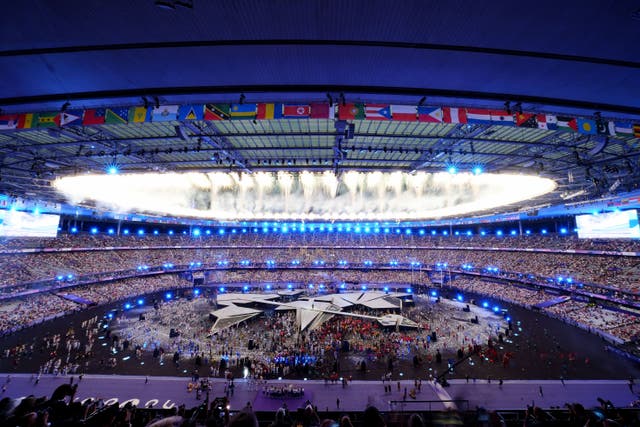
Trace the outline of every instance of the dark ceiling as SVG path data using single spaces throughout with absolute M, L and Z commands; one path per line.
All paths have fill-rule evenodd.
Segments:
M 67 101 L 71 108 L 141 104 L 143 97 L 165 104 L 209 102 L 237 102 L 242 92 L 247 102 L 276 101 L 327 101 L 327 93 L 336 101 L 342 92 L 347 100 L 414 104 L 424 97 L 429 105 L 502 107 L 505 101 L 520 102 L 524 111 L 593 116 L 597 110 L 610 119 L 640 121 L 640 61 L 636 52 L 640 36 L 639 4 L 622 1 L 540 1 L 520 6 L 512 2 L 446 1 L 263 1 L 164 1 L 175 8 L 160 7 L 155 0 L 82 2 L 25 0 L 5 6 L 0 17 L 0 107 L 5 112 L 57 110 Z M 521 171 L 553 177 L 561 185 L 554 198 L 584 190 L 589 197 L 638 187 L 638 139 L 612 137 L 603 145 L 604 137 L 497 126 L 357 121 L 355 137 L 337 150 L 334 120 L 282 120 L 265 122 L 167 122 L 125 126 L 109 125 L 0 133 L 0 192 L 56 199 L 48 184 L 55 176 L 86 171 L 100 171 L 116 157 L 124 171 L 169 170 L 379 169 L 386 170 L 441 170 L 448 161 L 465 167 L 479 163 L 489 171 Z M 175 133 L 177 124 L 186 129 L 186 140 Z

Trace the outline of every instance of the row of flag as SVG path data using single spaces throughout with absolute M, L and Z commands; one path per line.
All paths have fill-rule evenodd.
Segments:
M 156 107 L 116 107 L 89 109 L 72 109 L 59 112 L 49 112 L 0 115 L 0 130 L 5 130 L 73 126 L 197 120 L 215 121 L 222 120 L 322 119 L 393 121 L 440 123 L 484 124 L 566 131 L 592 135 L 598 134 L 615 136 L 640 138 L 640 124 L 588 118 L 519 112 L 515 113 L 503 110 L 449 107 L 399 105 L 385 104 L 348 103 L 333 105 L 326 103 L 293 104 L 278 103 L 244 103 L 240 104 L 207 104 L 163 105 Z

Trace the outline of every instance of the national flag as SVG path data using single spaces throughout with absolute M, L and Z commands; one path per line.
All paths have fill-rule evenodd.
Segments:
M 578 126 L 576 118 L 565 116 L 557 116 L 557 128 L 562 131 L 577 132 L 578 130 Z
M 333 105 L 328 103 L 311 103 L 310 105 L 311 109 L 311 113 L 310 117 L 313 119 L 329 119 L 329 118 L 333 119 L 335 115 L 335 109 Z
M 365 120 L 365 107 L 363 103 L 346 103 L 344 104 L 340 104 L 338 108 L 338 118 L 341 120 Z
M 210 121 L 226 120 L 230 119 L 230 104 L 206 104 L 204 112 L 204 119 Z
M 492 124 L 491 117 L 491 111 L 484 109 L 477 109 L 467 108 L 466 110 L 467 122 L 471 124 Z
M 282 104 L 276 103 L 258 103 L 257 106 L 257 111 L 256 118 L 260 120 L 269 120 L 278 119 L 282 118 Z
M 467 119 L 466 110 L 463 108 L 447 107 L 443 107 L 443 121 L 446 123 L 467 123 Z
M 615 125 L 613 121 L 611 121 L 599 119 L 600 120 L 596 120 L 597 133 L 601 135 L 615 136 Z
M 391 120 L 392 116 L 391 115 L 391 110 L 389 104 L 365 104 L 365 119 L 368 120 L 385 120 L 383 121 Z
M 158 107 L 153 107 L 151 114 L 152 121 L 155 122 L 176 121 L 178 119 L 178 115 L 179 105 L 161 105 Z
M 283 104 L 283 118 L 291 119 L 292 118 L 309 118 L 311 113 L 311 108 L 309 104 Z
M 490 110 L 491 120 L 492 124 L 499 124 L 505 126 L 514 126 L 515 124 L 514 119 L 514 115 L 508 111 L 502 110 Z
M 106 109 L 105 116 L 105 124 L 127 124 L 129 116 L 129 107 L 111 107 Z
M 18 117 L 17 113 L 12 115 L 0 115 L 0 130 L 7 130 L 16 129 L 18 124 Z
M 246 104 L 231 104 L 230 109 L 230 118 L 233 120 L 251 120 L 256 118 L 257 110 L 257 104 L 252 104 L 250 103 Z
M 633 127 L 633 136 L 636 138 L 640 138 L 640 124 L 634 124 Z
M 188 104 L 186 105 L 181 105 L 178 110 L 178 120 L 184 121 L 193 120 L 203 120 L 204 114 L 203 115 L 204 105 L 202 104 Z
M 530 113 L 516 113 L 515 117 L 516 127 L 533 128 L 537 128 L 538 126 L 535 115 Z
M 596 121 L 591 119 L 582 118 L 578 118 L 577 121 L 578 132 L 583 134 L 596 135 L 598 132 Z
M 34 114 L 32 113 L 24 113 L 19 115 L 17 128 L 20 129 L 29 129 L 33 127 L 34 125 Z
M 75 125 L 79 125 L 81 124 L 84 111 L 82 110 L 68 110 L 62 112 L 56 116 L 55 120 L 57 125 L 61 127 L 64 126 Z
M 557 117 L 554 115 L 537 114 L 536 118 L 538 129 L 551 130 L 556 130 L 558 126 L 557 123 Z
M 42 113 L 36 113 L 35 119 L 36 127 L 57 127 L 56 118 L 59 112 L 44 112 Z
M 130 107 L 128 113 L 128 121 L 132 123 L 142 123 L 150 121 L 150 111 L 147 107 L 141 106 L 134 107 Z
M 439 107 L 419 106 L 417 107 L 418 117 L 418 122 L 425 122 L 440 123 L 444 121 L 443 109 Z
M 394 121 L 417 121 L 417 107 L 414 105 L 391 105 L 391 109 L 392 115 Z
M 83 125 L 99 125 L 105 123 L 105 116 L 106 110 L 103 108 L 99 108 L 95 109 L 88 109 L 84 111 L 82 122 Z
M 613 129 L 614 127 L 614 132 L 616 136 L 625 137 L 630 137 L 634 135 L 634 128 L 633 124 L 629 123 L 621 122 L 611 122 L 614 124 Z

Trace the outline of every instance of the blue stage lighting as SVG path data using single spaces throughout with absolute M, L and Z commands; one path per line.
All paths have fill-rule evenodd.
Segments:
M 456 297 L 457 300 L 459 301 L 463 301 L 463 296 L 460 294 L 459 293 Z
M 165 295 L 165 298 L 168 300 L 172 298 L 173 296 L 171 292 L 167 292 Z
M 201 230 L 198 228 L 196 228 L 192 230 L 192 235 L 196 237 L 200 236 L 201 234 Z
M 269 284 L 267 284 L 266 287 L 267 290 L 271 290 L 272 288 L 273 287 Z
M 74 279 L 74 275 L 72 274 L 68 274 L 67 276 L 67 280 L 72 280 Z
M 436 230 L 432 230 L 431 233 L 431 235 L 436 235 L 437 233 L 437 231 Z
M 194 289 L 194 295 L 198 296 L 199 294 L 200 296 L 200 290 L 198 289 Z
M 560 233 L 562 234 L 566 234 L 567 233 L 567 229 L 563 227 L 563 228 L 560 229 Z
M 493 309 L 493 311 L 497 313 L 498 311 L 499 313 L 500 309 L 498 306 L 494 306 Z
M 313 289 L 314 287 L 314 285 L 310 283 L 309 286 L 308 284 L 309 289 Z
M 405 234 L 410 235 L 412 234 L 412 230 L 410 229 L 406 229 L 405 232 Z
M 472 231 L 470 230 L 469 229 L 466 233 L 467 236 L 471 236 L 472 235 Z
M 383 289 L 384 292 L 388 292 L 389 291 L 389 287 L 387 286 L 386 285 Z
M 224 235 L 225 233 L 225 229 L 222 228 L 218 230 L 218 234 L 220 235 Z
M 386 234 L 390 233 L 390 229 L 388 228 L 384 228 L 384 233 Z
M 141 236 L 145 234 L 145 233 L 144 229 L 138 229 L 137 234 Z
M 248 291 L 249 289 L 250 288 L 246 285 L 244 286 L 243 287 L 243 291 Z
M 517 231 L 515 230 L 511 230 L 510 233 L 511 235 L 515 236 L 517 233 Z
M 488 301 L 487 303 L 486 301 L 482 303 L 482 307 L 484 308 L 488 308 L 489 306 Z
M 142 305 L 144 304 L 144 300 L 142 299 L 138 299 L 137 302 L 137 304 L 141 306 Z
M 90 231 L 92 235 L 93 234 L 97 234 L 98 232 L 98 231 L 97 227 L 92 227 Z
M 55 278 L 60 281 L 64 279 L 64 276 L 60 275 L 59 275 Z
M 288 289 L 292 289 L 293 287 L 293 285 L 292 284 L 288 284 L 287 287 Z
M 219 290 L 220 293 L 224 293 L 225 291 L 225 287 L 220 287 Z
M 211 234 L 211 230 L 209 229 L 208 228 L 205 232 L 206 235 L 210 235 Z M 234 230 L 231 231 L 234 232 L 235 232 L 235 228 Z
M 454 235 L 459 236 L 459 234 L 460 234 L 458 230 L 457 229 L 454 233 Z
M 125 303 L 124 308 L 127 310 L 131 308 L 131 304 L 129 303 Z
M 502 236 L 503 234 L 502 230 L 497 230 L 496 233 L 497 236 Z
M 482 174 L 483 171 L 481 167 L 479 166 L 477 166 L 473 168 L 473 173 L 474 175 L 478 175 Z
M 412 293 L 412 289 L 411 288 L 407 288 L 406 291 L 408 293 Z
M 512 321 L 510 320 L 512 319 L 508 316 L 504 319 L 508 322 Z
M 547 230 L 546 229 L 542 229 L 541 232 L 542 235 L 547 234 Z
M 444 230 L 443 232 L 443 236 L 444 234 L 445 236 L 449 234 L 448 231 Z
M 159 231 L 157 230 L 153 230 L 153 234 L 155 235 L 159 235 Z
M 115 232 L 116 231 L 112 228 L 109 228 L 107 232 L 108 232 L 109 235 L 113 235 Z
M 117 166 L 113 165 L 112 165 L 107 168 L 107 173 L 111 175 L 113 175 L 118 174 L 119 170 Z
M 174 235 L 174 231 L 173 230 L 169 230 L 168 233 L 170 235 Z
M 424 229 L 420 229 L 419 231 L 419 235 L 423 236 L 424 234 L 425 236 L 425 231 Z
M 528 235 L 532 234 L 531 233 L 531 230 L 525 230 L 525 234 Z
M 130 233 L 131 232 L 127 229 L 124 229 L 123 232 L 124 235 L 129 235 Z
M 480 232 L 481 236 L 485 236 L 486 234 L 486 233 L 484 230 Z
M 72 227 L 70 231 L 72 233 L 77 233 L 78 231 L 77 227 Z
M 438 294 L 437 291 L 433 290 L 431 292 L 431 296 L 433 297 L 437 297 Z
M 367 286 L 366 285 L 362 285 L 361 288 L 363 291 L 367 289 Z
M 454 166 L 449 166 L 447 170 L 450 174 L 456 174 L 457 172 L 457 168 Z
M 374 233 L 378 234 L 379 232 L 380 234 L 380 229 L 379 227 L 375 227 L 374 229 Z

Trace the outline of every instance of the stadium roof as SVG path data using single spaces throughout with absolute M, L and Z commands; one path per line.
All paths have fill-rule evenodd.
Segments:
M 640 37 L 639 11 L 624 1 L 605 5 L 592 2 L 539 2 L 525 10 L 507 2 L 454 1 L 441 4 L 413 0 L 392 5 L 381 1 L 264 2 L 257 0 L 226 2 L 155 0 L 52 4 L 32 1 L 13 2 L 0 16 L 0 106 L 5 122 L 0 121 L 0 192 L 23 197 L 62 201 L 49 185 L 56 177 L 85 172 L 101 173 L 114 164 L 123 172 L 168 171 L 263 171 L 292 170 L 441 171 L 453 164 L 462 171 L 478 166 L 489 172 L 520 172 L 551 177 L 559 183 L 557 191 L 537 201 L 520 206 L 598 196 L 638 188 L 640 147 L 633 124 L 639 123 L 640 64 L 630 42 Z M 279 120 L 192 120 L 180 115 L 168 120 L 124 120 L 120 123 L 87 123 L 87 111 L 108 107 L 115 109 L 179 105 L 280 103 L 305 104 L 331 101 L 339 109 L 353 103 L 415 106 L 464 107 L 578 118 L 589 128 L 545 130 L 540 117 L 532 120 L 536 128 L 508 126 L 503 123 L 442 123 L 396 120 L 383 121 L 330 118 L 283 118 Z M 14 113 L 54 112 L 59 116 L 52 126 L 9 127 Z M 82 119 L 64 124 L 59 115 L 79 113 Z M 593 133 L 593 123 L 607 127 Z M 349 136 L 349 122 L 355 125 Z

